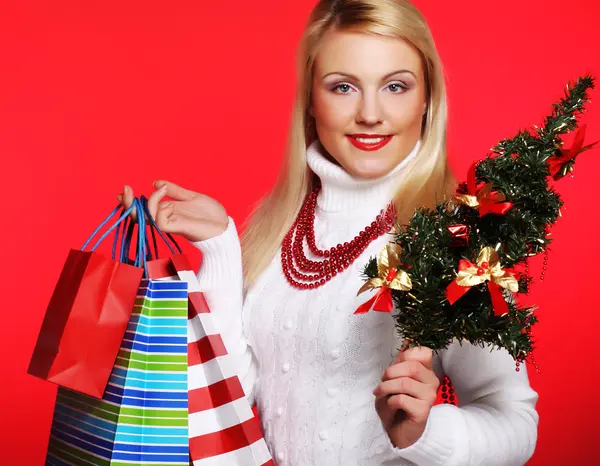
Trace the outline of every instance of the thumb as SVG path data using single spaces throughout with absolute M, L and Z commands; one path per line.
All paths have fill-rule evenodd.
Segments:
M 432 369 L 433 352 L 430 348 L 422 346 L 416 346 L 418 347 L 413 347 L 399 351 L 395 362 L 398 363 L 406 361 L 416 361 L 420 363 L 425 367 L 429 369 Z

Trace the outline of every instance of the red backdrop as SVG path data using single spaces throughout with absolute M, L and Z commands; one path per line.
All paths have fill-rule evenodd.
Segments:
M 55 387 L 25 374 L 48 300 L 70 247 L 79 247 L 113 205 L 124 181 L 148 195 L 152 180 L 162 177 L 219 198 L 240 225 L 256 199 L 274 182 L 283 147 L 293 95 L 293 51 L 314 0 L 245 2 L 121 2 L 113 0 L 103 2 L 2 0 L 0 7 L 0 154 L 4 198 L 2 212 L 2 256 L 3 322 L 0 332 L 5 364 L 0 385 L 2 412 L 0 447 L 3 465 L 42 465 L 51 419 Z M 447 70 L 450 108 L 450 159 L 461 178 L 470 164 L 501 138 L 513 135 L 519 127 L 540 123 L 569 80 L 588 72 L 600 77 L 600 31 L 596 22 L 600 8 L 595 0 L 528 0 L 439 2 L 434 0 L 417 0 L 431 26 Z M 563 217 L 553 233 L 556 240 L 549 261 L 547 281 L 536 284 L 530 299 L 540 305 L 536 357 L 543 373 L 531 373 L 532 384 L 540 392 L 539 410 L 541 417 L 538 447 L 531 465 L 592 464 L 596 456 L 597 417 L 600 412 L 594 338 L 597 331 L 596 254 L 593 248 L 600 224 L 595 193 L 600 160 L 598 151 L 581 156 L 574 176 L 559 185 L 566 204 Z M 589 142 L 600 138 L 600 90 L 594 91 L 587 116 Z

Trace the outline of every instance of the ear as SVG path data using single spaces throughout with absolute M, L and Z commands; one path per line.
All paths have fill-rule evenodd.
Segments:
M 423 107 L 423 114 L 424 116 L 427 112 L 427 102 L 424 102 Z

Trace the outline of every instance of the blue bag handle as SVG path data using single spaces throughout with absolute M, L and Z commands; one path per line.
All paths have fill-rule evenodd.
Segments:
M 92 240 L 105 225 L 121 210 L 121 215 L 111 227 L 105 232 L 100 237 L 91 249 L 92 252 L 96 250 L 102 241 L 115 229 L 115 240 L 113 241 L 112 258 L 115 259 L 119 234 L 122 226 L 121 247 L 119 262 L 126 262 L 129 245 L 133 232 L 134 222 L 130 220 L 130 215 L 134 208 L 142 214 L 138 216 L 138 233 L 136 253 L 136 258 L 134 262 L 134 266 L 144 268 L 144 277 L 147 277 L 147 268 L 146 264 L 149 247 L 147 248 L 146 228 L 145 212 L 144 207 L 140 199 L 136 197 L 130 207 L 126 209 L 119 204 L 93 232 L 84 244 L 81 250 L 85 250 Z
M 127 225 L 128 225 L 129 217 L 127 217 L 123 222 L 118 224 L 115 233 L 113 244 L 111 257 L 114 261 L 116 258 L 116 254 L 117 248 L 119 241 L 119 236 L 121 232 L 121 226 L 122 230 L 121 242 L 125 234 Z M 121 210 L 121 215 L 123 215 L 126 209 L 123 207 Z M 118 261 L 123 262 L 121 259 L 121 254 Z
M 125 262 L 129 256 L 130 244 L 133 234 L 134 226 L 135 226 L 134 222 L 128 220 L 127 227 L 127 231 L 123 230 L 124 235 L 122 238 L 120 256 L 120 262 Z
M 135 205 L 135 202 L 128 209 L 124 211 L 114 224 L 103 234 L 92 248 L 91 251 L 95 251 L 101 242 L 119 225 L 129 216 Z M 114 216 L 122 207 L 120 203 L 94 231 L 90 236 L 81 249 L 83 252 L 91 241 L 98 233 Z
M 137 197 L 134 201 L 138 214 L 138 235 L 137 250 L 136 259 L 133 266 L 143 267 L 144 271 L 144 278 L 148 278 L 147 261 L 146 236 L 146 221 L 141 201 Z

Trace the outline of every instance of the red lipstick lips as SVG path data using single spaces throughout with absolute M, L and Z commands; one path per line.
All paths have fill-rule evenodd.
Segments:
M 374 151 L 379 149 L 386 145 L 391 139 L 392 135 L 363 134 L 362 134 L 354 134 L 350 135 L 346 135 L 350 142 L 357 148 L 361 150 L 368 151 Z M 364 142 L 363 143 L 364 139 L 372 139 L 374 140 L 381 139 L 377 142 L 372 143 L 370 142 Z M 357 138 L 363 139 L 363 141 L 359 141 Z

